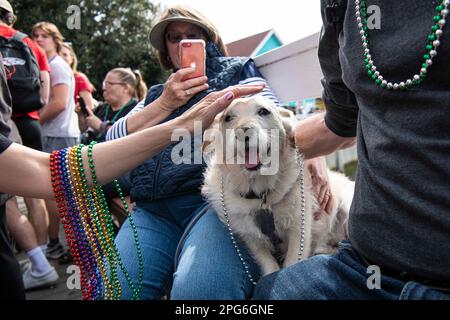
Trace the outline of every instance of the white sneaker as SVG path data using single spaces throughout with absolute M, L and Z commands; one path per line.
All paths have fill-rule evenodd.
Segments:
M 41 275 L 36 275 L 33 273 L 31 268 L 26 270 L 23 274 L 23 279 L 25 290 L 27 290 L 40 287 L 50 286 L 56 283 L 56 282 L 59 278 L 59 277 L 54 267 L 51 267 L 47 272 Z
M 30 260 L 26 259 L 28 260 L 25 260 L 19 261 L 19 264 L 21 269 L 21 273 L 22 275 L 27 271 L 25 270 L 31 269 L 32 265 Z

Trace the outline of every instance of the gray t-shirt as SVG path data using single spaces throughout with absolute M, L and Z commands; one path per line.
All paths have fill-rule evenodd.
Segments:
M 63 84 L 68 86 L 68 97 L 65 110 L 54 118 L 46 122 L 42 126 L 42 135 L 48 137 L 58 137 L 65 138 L 69 137 L 74 138 L 78 138 L 80 134 L 78 123 L 77 115 L 75 112 L 75 104 L 74 99 L 75 81 L 74 76 L 72 71 L 68 64 L 59 56 L 56 56 L 49 61 L 51 69 L 50 75 L 51 81 L 51 86 L 53 87 L 57 85 Z
M 389 91 L 379 88 L 368 76 L 364 61 L 362 43 L 355 15 L 355 0 L 348 0 L 345 18 L 337 30 L 325 22 L 325 6 L 328 1 L 322 0 L 324 26 L 319 49 L 319 56 L 324 74 L 324 98 L 327 108 L 326 125 L 339 136 L 357 136 L 358 156 L 359 160 L 354 200 L 352 205 L 349 224 L 350 240 L 356 249 L 374 263 L 385 267 L 436 280 L 450 281 L 450 154 L 450 20 L 448 16 L 444 34 L 440 39 L 441 45 L 425 80 L 420 86 L 406 91 Z M 371 54 L 379 70 L 386 80 L 394 82 L 404 81 L 419 73 L 426 52 L 427 38 L 431 31 L 438 1 L 382 0 L 368 0 L 366 5 L 377 5 L 381 11 L 381 29 L 369 30 Z

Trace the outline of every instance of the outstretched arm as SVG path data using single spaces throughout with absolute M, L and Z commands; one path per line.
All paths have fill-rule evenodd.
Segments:
M 209 127 L 216 115 L 222 111 L 237 97 L 256 93 L 262 90 L 261 86 L 241 86 L 228 88 L 222 91 L 211 93 L 196 105 L 181 116 L 171 121 L 136 133 L 120 139 L 99 144 L 94 147 L 93 158 L 96 168 L 98 183 L 103 184 L 132 169 L 151 157 L 171 143 L 172 132 L 177 129 L 187 130 L 193 133 L 195 121 L 200 121 L 205 129 Z M 19 145 L 13 144 L 0 155 L 0 191 L 14 194 L 39 198 L 50 198 L 54 196 L 50 180 L 49 159 L 49 154 L 33 150 Z M 84 166 L 88 168 L 87 146 L 82 151 Z M 92 184 L 90 174 L 86 171 L 88 183 Z

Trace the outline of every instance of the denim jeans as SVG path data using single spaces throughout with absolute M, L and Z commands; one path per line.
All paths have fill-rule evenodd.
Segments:
M 373 284 L 370 277 L 375 274 L 370 271 L 360 258 L 359 254 L 353 249 L 349 241 L 340 242 L 339 250 L 334 255 L 317 255 L 278 272 L 269 275 L 261 279 L 255 288 L 254 299 L 265 300 L 307 300 L 354 299 L 369 300 L 373 299 L 404 300 L 428 299 L 433 300 L 450 300 L 450 291 L 434 289 L 412 281 L 407 282 L 383 275 L 383 270 L 381 269 L 379 288 L 369 289 Z M 370 287 L 367 282 L 372 283 Z
M 252 296 L 253 287 L 246 274 L 225 226 L 221 223 L 212 209 L 198 217 L 199 212 L 205 212 L 206 203 L 199 193 L 164 199 L 147 203 L 137 203 L 132 215 L 137 231 L 143 259 L 143 287 L 140 299 L 159 299 L 166 295 L 173 299 L 244 299 Z M 138 275 L 138 259 L 134 242 L 132 229 L 128 219 L 121 228 L 116 238 L 116 243 L 122 260 L 134 286 L 137 287 Z M 133 299 L 132 292 L 128 285 L 124 274 L 119 270 L 119 278 L 122 289 L 122 299 Z M 240 247 L 249 265 L 254 278 L 258 278 L 258 270 L 240 242 Z M 177 258 L 177 266 L 174 265 Z

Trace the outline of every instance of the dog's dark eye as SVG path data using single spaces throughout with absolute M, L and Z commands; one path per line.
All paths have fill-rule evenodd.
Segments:
M 258 115 L 262 116 L 266 116 L 271 114 L 271 112 L 265 108 L 261 108 L 260 110 L 259 108 Z
M 233 116 L 231 115 L 227 115 L 224 120 L 226 122 L 231 122 L 233 120 Z

